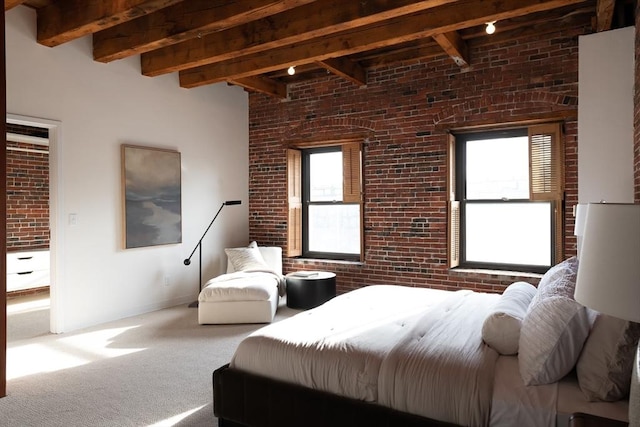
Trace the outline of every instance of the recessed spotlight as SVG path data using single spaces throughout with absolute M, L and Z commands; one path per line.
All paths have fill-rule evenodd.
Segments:
M 495 29 L 495 25 L 496 21 L 486 22 L 486 32 L 487 34 L 491 34 L 495 33 L 496 27 Z
M 296 71 L 294 66 L 290 66 L 287 71 L 289 75 L 293 76 L 294 75 Z

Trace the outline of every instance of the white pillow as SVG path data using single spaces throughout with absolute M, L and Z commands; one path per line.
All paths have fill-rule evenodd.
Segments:
M 519 342 L 521 326 L 529 305 L 536 293 L 536 288 L 531 284 L 524 282 L 515 282 L 507 287 L 494 307 L 483 323 L 482 332 L 482 337 L 486 344 L 493 348 L 499 353 L 505 355 L 513 355 L 518 353 Z
M 599 313 L 586 341 L 576 366 L 577 376 L 580 388 L 588 401 L 615 401 L 625 398 L 629 393 L 634 358 L 640 336 L 640 324 L 619 319 Z
M 590 329 L 590 321 L 586 308 L 573 299 L 578 263 L 577 258 L 573 257 L 553 267 L 546 272 L 538 286 L 538 290 L 529 307 L 521 328 L 518 359 L 521 377 L 526 385 L 535 385 L 548 384 L 558 381 L 574 368 Z
M 267 270 L 271 269 L 262 256 L 257 246 L 256 242 L 252 242 L 248 247 L 232 248 L 226 248 L 225 251 L 229 261 L 232 265 L 235 271 Z

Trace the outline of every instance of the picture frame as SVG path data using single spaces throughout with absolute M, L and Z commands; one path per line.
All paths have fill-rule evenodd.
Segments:
M 137 248 L 151 246 L 182 243 L 181 188 L 181 157 L 179 151 L 141 146 L 122 144 L 121 149 L 123 213 L 124 232 L 123 243 L 125 249 Z

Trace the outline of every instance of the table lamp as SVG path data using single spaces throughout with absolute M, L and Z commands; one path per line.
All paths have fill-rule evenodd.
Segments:
M 582 243 L 582 237 L 584 233 L 584 229 L 585 223 L 587 204 L 578 204 L 574 206 L 574 215 L 575 221 L 574 230 L 574 234 L 577 238 L 577 258 L 580 259 L 580 255 Z
M 634 322 L 640 322 L 640 204 L 592 203 L 587 205 L 582 240 L 575 292 L 576 301 L 601 313 Z M 634 362 L 629 402 L 629 419 L 631 427 L 640 427 L 640 361 L 637 348 Z

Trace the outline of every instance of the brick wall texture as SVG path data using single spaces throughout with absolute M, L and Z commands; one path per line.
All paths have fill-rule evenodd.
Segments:
M 49 248 L 49 161 L 47 147 L 23 143 L 7 142 L 7 147 L 26 151 L 7 150 L 7 248 L 7 252 Z M 46 151 L 44 152 L 35 152 L 31 150 Z
M 249 190 L 250 236 L 260 244 L 286 246 L 287 209 L 286 186 L 286 143 L 312 138 L 335 138 L 350 135 L 367 135 L 364 151 L 365 231 L 365 260 L 363 264 L 322 262 L 309 260 L 284 259 L 285 272 L 303 269 L 324 269 L 336 272 L 339 293 L 371 284 L 395 284 L 456 290 L 462 288 L 500 292 L 513 281 L 522 280 L 537 284 L 536 278 L 450 271 L 447 267 L 446 166 L 446 128 L 521 120 L 539 114 L 564 116 L 566 173 L 565 258 L 576 254 L 571 208 L 577 201 L 578 36 L 589 30 L 581 27 L 544 35 L 544 40 L 531 36 L 469 46 L 470 68 L 462 70 L 448 57 L 400 63 L 368 69 L 367 86 L 361 87 L 334 76 L 289 85 L 289 98 L 283 101 L 260 94 L 250 94 Z

